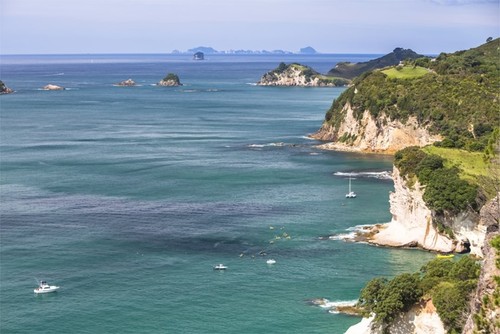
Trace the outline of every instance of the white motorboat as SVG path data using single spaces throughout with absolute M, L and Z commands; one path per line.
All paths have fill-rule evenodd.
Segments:
M 34 289 L 34 293 L 37 294 L 48 293 L 57 291 L 60 287 L 58 286 L 53 286 L 49 285 L 46 281 L 40 281 L 39 285 L 38 287 Z
M 349 176 L 349 192 L 344 196 L 347 198 L 356 198 L 356 193 L 351 190 L 351 176 Z
M 276 262 L 277 261 L 273 259 L 269 259 L 265 262 L 268 264 L 275 264 Z
M 228 267 L 222 264 L 218 264 L 214 266 L 213 269 L 216 270 L 226 270 L 227 268 Z

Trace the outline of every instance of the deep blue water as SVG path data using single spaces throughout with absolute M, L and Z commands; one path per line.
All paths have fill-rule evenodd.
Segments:
M 342 92 L 343 88 L 288 88 L 253 86 L 263 73 L 276 67 L 280 61 L 305 63 L 324 73 L 339 61 L 361 61 L 371 59 L 374 55 L 256 56 L 213 56 L 199 63 L 181 56 L 141 55 L 65 55 L 57 56 L 1 56 L 1 79 L 17 93 L 0 96 L 0 333 L 342 333 L 359 319 L 329 312 L 307 302 L 324 296 L 333 302 L 356 300 L 363 285 L 374 276 L 389 276 L 417 269 L 433 255 L 417 251 L 396 250 L 321 238 L 325 236 L 348 233 L 353 226 L 390 221 L 388 197 L 393 187 L 391 180 L 374 177 L 391 170 L 392 161 L 389 157 L 320 151 L 307 136 L 318 129 L 331 102 Z M 41 296 L 32 294 L 37 278 L 62 287 L 57 293 Z M 153 86 L 170 71 L 178 74 L 185 86 L 173 88 Z M 346 201 L 347 179 L 344 173 L 354 173 L 353 186 L 359 198 Z M 116 87 L 112 84 L 130 78 L 136 80 L 138 87 Z M 43 91 L 39 89 L 50 82 L 68 88 L 63 91 Z M 212 265 L 223 262 L 230 268 L 225 272 L 213 272 Z M 265 263 L 270 257 L 278 262 L 271 267 Z

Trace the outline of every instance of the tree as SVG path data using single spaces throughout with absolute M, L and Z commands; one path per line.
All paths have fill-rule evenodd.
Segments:
M 387 284 L 387 279 L 383 278 L 375 278 L 370 280 L 362 290 L 360 296 L 359 301 L 359 305 L 365 310 L 366 316 L 373 312 L 375 305 L 379 302 L 381 298 L 381 294 Z

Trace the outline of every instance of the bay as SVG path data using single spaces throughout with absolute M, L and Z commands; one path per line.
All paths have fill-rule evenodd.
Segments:
M 328 298 L 332 303 L 356 300 L 363 285 L 374 276 L 390 277 L 401 272 L 416 270 L 433 255 L 424 252 L 387 249 L 329 239 L 325 236 L 350 233 L 352 227 L 390 221 L 388 194 L 393 188 L 392 181 L 382 177 L 391 171 L 392 161 L 389 157 L 321 151 L 307 135 L 319 129 L 327 109 L 344 88 L 259 87 L 254 85 L 262 74 L 276 67 L 280 61 L 305 63 L 324 73 L 339 61 L 359 61 L 373 59 L 374 55 L 258 56 L 217 55 L 199 63 L 180 55 L 45 55 L 37 56 L 1 56 L 2 80 L 17 93 L 0 97 L 0 321 L 1 333 L 341 333 L 360 319 L 331 313 L 308 302 L 313 298 Z M 34 297 L 35 277 L 62 286 L 57 293 Z M 153 86 L 169 72 L 178 74 L 184 86 L 174 88 Z M 345 200 L 349 173 L 354 173 L 353 186 L 359 198 Z M 138 82 L 138 87 L 117 87 L 112 84 L 130 78 Z M 44 91 L 39 89 L 50 82 L 68 88 L 63 91 Z M 229 266 L 225 273 L 211 270 L 218 262 Z M 274 266 L 265 264 L 270 257 L 278 261 Z

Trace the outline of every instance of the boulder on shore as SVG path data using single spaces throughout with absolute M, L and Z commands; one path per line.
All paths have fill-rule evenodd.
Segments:
M 136 84 L 133 80 L 129 78 L 130 79 L 125 80 L 115 84 L 115 86 L 125 87 L 129 87 L 137 85 Z
M 0 94 L 6 94 L 13 93 L 13 90 L 6 86 L 3 82 L 3 81 L 0 80 Z
M 167 86 L 171 87 L 178 86 L 182 86 L 182 82 L 181 84 L 179 77 L 176 74 L 170 73 L 165 77 L 161 80 L 161 81 L 157 83 L 157 85 L 162 86 Z
M 66 88 L 56 85 L 52 84 L 48 84 L 41 89 L 46 90 L 63 90 Z

